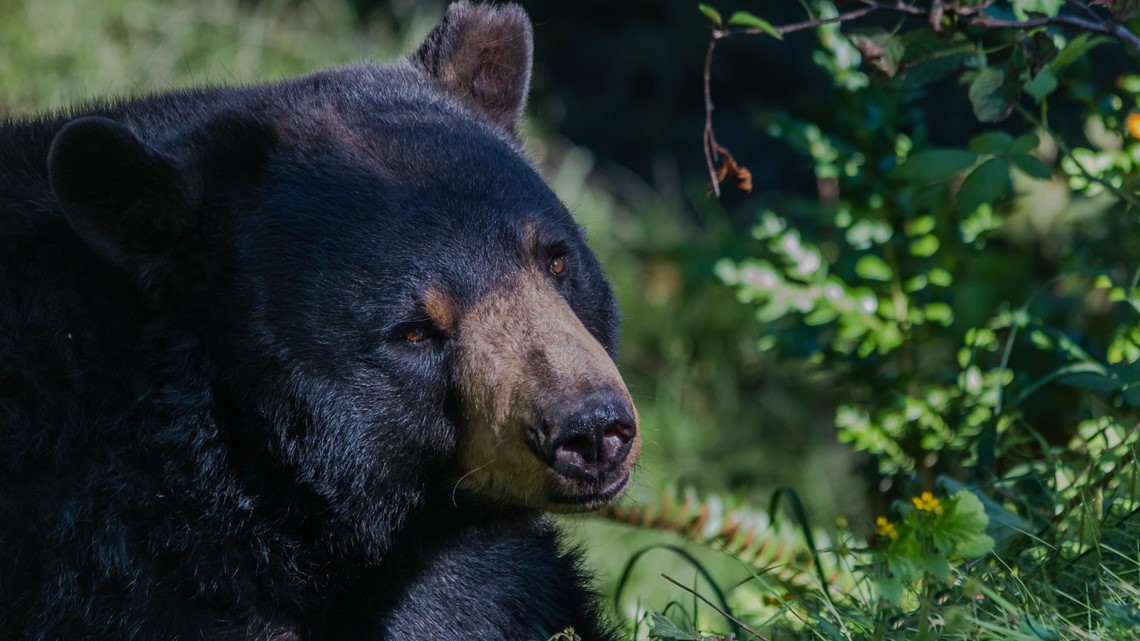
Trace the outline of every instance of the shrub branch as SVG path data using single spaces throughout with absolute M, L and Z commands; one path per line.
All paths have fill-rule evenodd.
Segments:
M 738 171 L 748 172 L 742 167 L 738 167 L 728 150 L 717 142 L 712 121 L 711 70 L 716 44 L 719 40 L 740 36 L 772 35 L 773 31 L 781 36 L 830 24 L 851 22 L 879 12 L 893 12 L 926 19 L 936 31 L 941 31 L 943 16 L 949 15 L 955 16 L 958 24 L 962 26 L 990 29 L 1027 31 L 1050 26 L 1070 28 L 1089 33 L 1112 37 L 1140 54 L 1140 36 L 1130 30 L 1125 23 L 1082 2 L 1069 2 L 1068 5 L 1079 7 L 1088 17 L 1062 13 L 1055 16 L 1041 16 L 1023 20 L 998 19 L 983 12 L 997 0 L 987 0 L 977 5 L 963 6 L 943 1 L 932 2 L 928 8 L 902 2 L 889 3 L 873 0 L 859 0 L 863 7 L 829 17 L 824 17 L 773 27 L 769 30 L 753 27 L 727 27 L 717 26 L 712 29 L 705 60 L 703 77 L 704 85 L 705 123 L 703 134 L 703 149 L 710 178 L 709 194 L 721 195 L 720 184 L 727 174 L 735 176 Z M 752 189 L 749 179 L 746 190 Z

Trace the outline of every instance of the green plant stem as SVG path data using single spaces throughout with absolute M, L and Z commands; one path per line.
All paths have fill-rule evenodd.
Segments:
M 926 580 L 924 580 L 922 603 L 920 611 L 919 634 L 919 639 L 925 639 L 928 630 L 929 624 L 930 595 Z
M 1052 129 L 1045 123 L 1035 117 L 1030 111 L 1019 105 L 1017 109 L 1019 114 L 1034 125 L 1047 132 L 1056 143 L 1058 147 L 1066 156 L 1070 158 L 1086 178 L 1102 186 L 1123 201 L 1128 203 L 1134 207 L 1140 208 L 1140 198 L 1127 192 L 1101 177 L 1091 172 L 1074 156 L 1072 148 Z
M 884 253 L 892 271 L 891 290 L 891 297 L 898 323 L 904 331 L 909 331 L 910 327 L 909 316 L 909 310 L 906 296 L 903 290 L 902 279 L 899 273 L 900 269 L 900 263 L 896 249 L 893 244 L 888 242 L 884 246 Z M 903 366 L 908 373 L 912 373 L 911 368 L 913 364 L 909 357 Z M 904 337 L 903 345 L 907 344 Z
M 665 574 L 660 574 L 663 578 L 684 590 L 690 593 L 697 598 L 726 618 L 732 621 L 756 638 L 766 641 L 771 641 L 744 623 L 721 608 L 717 606 L 694 590 Z

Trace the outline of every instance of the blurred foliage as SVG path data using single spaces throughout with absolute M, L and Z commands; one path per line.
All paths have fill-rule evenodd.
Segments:
M 817 124 L 779 115 L 766 124 L 767 133 L 784 139 L 812 161 L 820 198 L 782 216 L 765 210 L 752 234 L 766 246 L 756 257 L 719 262 L 718 273 L 756 313 L 764 334 L 762 345 L 837 373 L 857 386 L 835 416 L 842 439 L 875 456 L 887 479 L 931 470 L 959 472 L 990 480 L 1019 459 L 1011 458 L 1020 437 L 1032 436 L 1063 444 L 1089 412 L 1114 414 L 1124 424 L 1137 419 L 1136 400 L 1123 393 L 1137 381 L 1127 359 L 1136 349 L 1135 273 L 1140 250 L 1136 212 L 1140 143 L 1126 133 L 1127 118 L 1140 107 L 1131 88 L 1140 77 L 1124 75 L 1108 87 L 1090 83 L 1086 52 L 1108 39 L 1070 30 L 955 28 L 949 4 L 939 33 L 923 20 L 900 20 L 893 31 L 841 31 L 839 23 L 822 24 L 816 62 L 830 71 L 842 90 L 834 108 L 842 126 L 825 130 Z M 994 127 L 970 138 L 962 148 L 937 147 L 930 142 L 931 122 L 920 103 L 927 86 L 943 81 L 965 84 L 976 119 Z M 1085 139 L 1070 143 L 1049 125 L 1050 109 L 1071 113 L 1078 109 L 1087 126 Z M 1021 4 L 989 3 L 987 12 L 1016 15 Z M 839 15 L 832 3 L 813 4 L 817 16 Z M 1077 392 L 1076 387 L 1102 392 L 1099 398 Z
M 1140 633 L 1140 561 L 1136 548 L 1140 509 L 1140 364 L 1140 252 L 1137 207 L 1140 203 L 1140 76 L 1123 72 L 1105 83 L 1090 63 L 1090 51 L 1107 47 L 1135 62 L 1140 56 L 1135 6 L 1127 3 L 1000 1 L 865 5 L 845 13 L 827 0 L 805 2 L 806 23 L 819 37 L 813 60 L 831 75 L 837 90 L 829 123 L 807 121 L 777 110 L 761 114 L 756 125 L 809 159 L 817 184 L 816 199 L 764 199 L 752 235 L 764 245 L 751 256 L 720 260 L 716 272 L 756 314 L 759 344 L 793 363 L 806 363 L 847 384 L 848 395 L 834 416 L 841 440 L 875 457 L 883 491 L 871 548 L 839 534 L 833 562 L 854 566 L 856 588 L 836 595 L 823 586 L 782 597 L 789 585 L 763 585 L 780 610 L 757 608 L 743 619 L 807 639 L 1131 639 Z M 954 88 L 980 128 L 955 145 L 934 141 L 942 124 L 928 109 L 927 97 Z M 714 38 L 782 36 L 800 29 L 775 22 L 731 20 L 702 4 Z M 654 625 L 650 638 L 681 638 L 670 627 Z M 694 620 L 679 631 L 708 639 Z
M 0 0 L 0 37 L 4 55 L 0 57 L 0 114 L 60 108 L 96 99 L 151 92 L 199 84 L 220 84 L 288 77 L 329 65 L 372 57 L 387 57 L 404 48 L 408 35 L 380 22 L 357 30 L 349 6 L 339 2 L 296 3 L 282 0 L 243 4 L 230 0 L 205 0 L 191 4 L 169 0 L 122 0 L 39 2 L 28 0 Z M 410 35 L 412 42 L 423 34 Z

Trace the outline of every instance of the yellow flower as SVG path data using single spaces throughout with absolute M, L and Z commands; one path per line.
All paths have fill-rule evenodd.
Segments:
M 795 599 L 795 595 L 790 593 L 786 593 L 777 598 L 770 596 L 764 598 L 764 603 L 769 606 L 774 607 L 780 607 L 785 605 Z
M 933 496 L 932 492 L 926 491 L 920 496 L 911 499 L 917 510 L 931 512 L 937 515 L 942 515 L 944 509 L 939 499 Z
M 896 540 L 899 535 L 894 525 L 885 516 L 879 516 L 876 520 L 876 532 L 879 536 L 887 538 L 891 540 Z
M 1129 133 L 1135 138 L 1140 138 L 1140 113 L 1131 113 L 1126 120 L 1126 126 Z

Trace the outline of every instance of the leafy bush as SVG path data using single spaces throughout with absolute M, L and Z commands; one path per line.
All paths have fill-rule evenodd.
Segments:
M 1135 361 L 1137 350 L 1137 217 L 1140 147 L 1126 124 L 1140 122 L 1136 97 L 1127 87 L 1140 84 L 1140 76 L 1120 75 L 1111 85 L 1098 78 L 1088 58 L 1093 48 L 1112 44 L 1092 33 L 1126 28 L 1107 12 L 1084 7 L 1096 20 L 1053 6 L 1049 15 L 1027 18 L 1025 12 L 1046 10 L 1040 3 L 936 3 L 930 7 L 867 4 L 865 9 L 903 14 L 891 30 L 840 31 L 867 11 L 840 14 L 830 2 L 817 2 L 811 25 L 821 32 L 815 60 L 832 74 L 840 90 L 831 128 L 776 114 L 766 130 L 811 158 L 820 189 L 816 205 L 784 217 L 766 210 L 752 233 L 768 246 L 761 256 L 718 264 L 720 278 L 736 288 L 741 301 L 755 306 L 768 345 L 858 381 L 858 388 L 835 418 L 844 439 L 877 456 L 883 475 L 967 468 L 975 475 L 995 479 L 998 437 L 1004 464 L 1018 435 L 1032 435 L 1063 443 L 1089 413 L 1089 395 L 1057 389 L 1053 382 L 1098 393 L 1104 409 L 1128 424 L 1140 399 Z M 981 132 L 961 137 L 962 147 L 935 146 L 929 93 L 953 80 L 963 84 Z M 774 27 L 737 17 L 740 28 L 714 25 L 714 40 L 741 34 L 778 34 L 800 26 Z M 1049 125 L 1050 113 L 1085 120 L 1083 139 L 1075 144 Z M 1122 41 L 1140 53 L 1132 35 Z
M 720 260 L 715 271 L 756 314 L 760 345 L 845 381 L 848 397 L 835 414 L 841 440 L 874 456 L 885 495 L 880 501 L 871 548 L 841 534 L 830 561 L 856 569 L 853 590 L 765 584 L 771 608 L 756 607 L 746 618 L 756 624 L 826 639 L 945 638 L 991 639 L 1133 638 L 1140 633 L 1140 488 L 1136 454 L 1140 421 L 1140 238 L 1136 207 L 1140 202 L 1140 78 L 1109 62 L 1140 57 L 1136 2 L 944 1 L 922 4 L 864 2 L 845 12 L 826 0 L 804 2 L 809 14 L 802 23 L 779 25 L 740 11 L 725 20 L 715 7 L 699 7 L 712 24 L 708 64 L 721 40 L 743 36 L 781 37 L 810 28 L 819 36 L 814 60 L 832 76 L 836 90 L 830 122 L 807 122 L 781 112 L 758 115 L 763 132 L 792 146 L 812 164 L 818 187 L 815 201 L 765 197 L 753 233 L 763 249 L 752 257 Z M 713 132 L 711 75 L 706 73 L 706 134 L 711 192 L 730 178 L 747 187 L 747 158 L 734 158 Z M 940 127 L 949 109 L 969 109 L 975 122 L 952 132 Z M 705 638 L 683 625 L 677 631 L 659 620 L 652 638 Z

